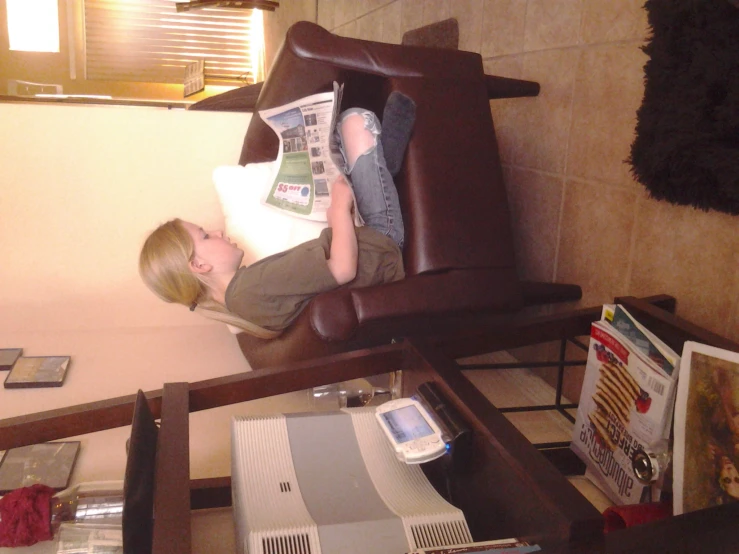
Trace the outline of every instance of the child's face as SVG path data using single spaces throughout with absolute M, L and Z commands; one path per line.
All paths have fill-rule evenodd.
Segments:
M 206 231 L 194 224 L 182 221 L 183 225 L 194 242 L 194 253 L 193 258 L 196 263 L 210 266 L 210 271 L 217 273 L 224 273 L 236 271 L 240 267 L 244 252 L 233 243 L 220 231 Z

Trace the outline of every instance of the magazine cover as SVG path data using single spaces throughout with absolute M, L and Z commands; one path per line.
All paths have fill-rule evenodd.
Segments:
M 681 376 L 676 403 L 674 447 L 673 452 L 673 503 L 675 515 L 693 511 L 739 500 L 739 408 L 739 353 L 724 350 L 698 343 L 687 341 L 683 348 Z
M 674 403 L 675 381 L 656 368 L 655 363 L 641 352 L 625 337 L 604 320 L 591 325 L 591 337 L 582 391 L 574 428 L 571 448 L 585 463 L 594 482 L 617 504 L 635 504 L 651 498 L 651 487 L 645 487 L 638 482 L 633 473 L 631 460 L 637 449 L 646 449 L 669 435 Z

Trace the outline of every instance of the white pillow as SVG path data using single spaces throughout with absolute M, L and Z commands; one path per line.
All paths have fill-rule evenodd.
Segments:
M 267 162 L 243 166 L 218 166 L 213 173 L 213 179 L 225 219 L 225 232 L 244 252 L 243 264 L 248 265 L 260 259 L 291 248 L 318 236 L 328 223 L 299 218 L 263 204 L 261 200 L 276 173 L 278 162 Z

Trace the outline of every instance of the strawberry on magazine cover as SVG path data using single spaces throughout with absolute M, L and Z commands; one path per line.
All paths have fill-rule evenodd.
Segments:
M 635 404 L 637 412 L 643 414 L 647 413 L 651 405 L 652 400 L 648 393 L 642 389 L 640 394 L 635 400 Z
M 594 347 L 598 361 L 605 363 L 609 361 L 607 349 L 601 344 L 596 344 Z

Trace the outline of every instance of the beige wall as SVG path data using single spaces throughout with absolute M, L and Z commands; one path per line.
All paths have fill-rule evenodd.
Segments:
M 211 179 L 214 167 L 236 163 L 249 118 L 247 114 L 184 111 L 155 108 L 0 103 L 3 131 L 0 141 L 0 212 L 2 276 L 0 291 L 0 348 L 23 347 L 25 355 L 72 355 L 72 362 L 66 382 L 61 388 L 9 390 L 0 387 L 0 419 L 9 417 L 159 388 L 167 381 L 195 381 L 249 370 L 234 338 L 224 326 L 201 319 L 182 307 L 159 302 L 141 283 L 137 273 L 137 256 L 142 240 L 151 228 L 175 215 L 219 228 L 223 219 Z M 191 418 L 191 473 L 195 477 L 230 474 L 229 419 L 232 413 L 272 412 L 305 409 L 306 394 L 295 394 L 194 414 Z M 84 436 L 74 482 L 122 479 L 125 465 L 124 446 L 129 427 Z
M 1 139 L 0 162 L 3 168 L 0 216 L 4 230 L 0 253 L 8 262 L 3 271 L 3 286 L 0 290 L 0 332 L 19 331 L 157 327 L 164 325 L 199 325 L 203 322 L 184 311 L 161 303 L 144 288 L 136 273 L 138 251 L 143 238 L 156 225 L 176 215 L 209 226 L 223 224 L 210 174 L 217 165 L 236 163 L 249 115 L 169 110 L 156 108 L 59 105 L 1 104 L 0 115 L 5 131 Z

